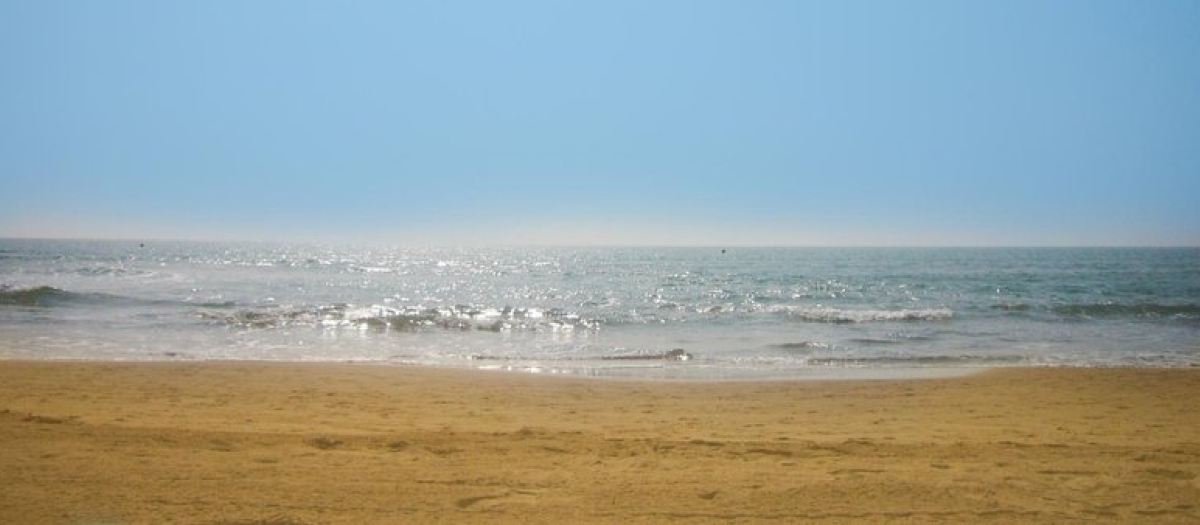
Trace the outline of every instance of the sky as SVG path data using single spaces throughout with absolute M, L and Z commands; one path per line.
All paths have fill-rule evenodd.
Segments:
M 1200 3 L 1191 0 L 817 1 L 384 1 L 119 1 L 0 0 L 0 237 L 54 237 L 382 242 L 391 244 L 730 245 L 1200 246 Z

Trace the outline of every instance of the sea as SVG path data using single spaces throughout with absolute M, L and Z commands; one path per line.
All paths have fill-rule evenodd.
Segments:
M 235 361 L 326 362 L 466 368 L 527 373 L 674 380 L 924 376 L 993 367 L 1036 366 L 1115 367 L 1200 367 L 1200 248 L 615 248 L 431 248 L 211 242 L 0 240 L 0 359 L 119 361 Z

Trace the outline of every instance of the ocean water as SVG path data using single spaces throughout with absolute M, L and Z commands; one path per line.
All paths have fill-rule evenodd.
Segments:
M 0 358 L 115 360 L 249 360 L 390 363 L 622 377 L 695 378 L 757 378 L 806 377 L 852 370 L 880 375 L 997 366 L 1200 366 L 1200 249 L 594 248 L 395 249 L 273 244 L 0 240 Z

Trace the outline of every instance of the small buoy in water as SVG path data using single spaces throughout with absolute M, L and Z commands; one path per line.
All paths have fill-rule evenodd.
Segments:
M 722 249 L 721 252 L 723 254 L 727 253 L 726 252 L 726 249 Z

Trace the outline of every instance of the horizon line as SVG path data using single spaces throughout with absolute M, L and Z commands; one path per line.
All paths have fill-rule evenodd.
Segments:
M 256 244 L 327 245 L 342 245 L 399 248 L 438 249 L 495 248 L 565 248 L 654 249 L 658 248 L 689 249 L 846 249 L 854 248 L 865 249 L 1199 249 L 1200 244 L 1018 244 L 1013 243 L 993 244 L 826 244 L 780 243 L 776 244 L 696 243 L 669 244 L 663 243 L 535 243 L 452 243 L 446 244 L 369 240 L 338 240 L 239 238 L 101 237 L 62 236 L 14 236 L 0 235 L 0 240 L 33 241 L 143 243 L 233 243 Z

